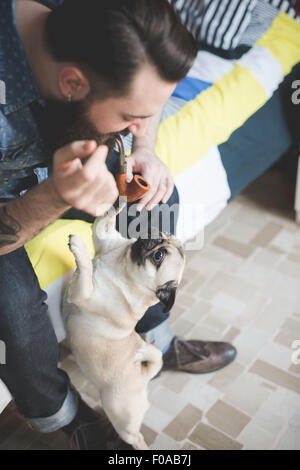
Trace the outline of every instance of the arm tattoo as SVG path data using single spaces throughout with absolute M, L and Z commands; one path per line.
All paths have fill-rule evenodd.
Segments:
M 0 208 L 0 248 L 7 245 L 16 244 L 19 239 L 18 233 L 22 228 L 18 221 L 8 214 L 6 205 Z

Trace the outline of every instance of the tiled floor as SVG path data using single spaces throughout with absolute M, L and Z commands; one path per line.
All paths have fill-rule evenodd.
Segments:
M 238 350 L 238 356 L 232 364 L 218 372 L 198 376 L 184 373 L 165 373 L 151 382 L 149 395 L 151 406 L 144 419 L 143 431 L 147 442 L 155 449 L 300 449 L 300 365 L 292 364 L 292 342 L 300 339 L 300 229 L 293 221 L 293 187 L 279 170 L 273 170 L 257 180 L 230 204 L 205 232 L 205 246 L 201 252 L 188 252 L 184 279 L 171 319 L 174 333 L 190 338 L 232 341 Z M 0 449 L 68 449 L 68 443 L 61 432 L 41 436 L 27 427 L 23 419 L 11 405 L 0 418 Z M 67 370 L 73 383 L 80 391 L 84 399 L 93 406 L 99 405 L 96 391 L 81 374 L 68 351 L 62 346 L 62 367 Z

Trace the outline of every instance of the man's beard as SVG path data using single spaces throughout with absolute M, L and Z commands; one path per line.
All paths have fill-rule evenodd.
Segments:
M 90 121 L 87 116 L 88 101 L 67 102 L 52 100 L 45 100 L 45 107 L 41 110 L 40 119 L 40 126 L 41 134 L 49 151 L 49 155 L 53 155 L 56 150 L 74 141 L 83 140 L 95 140 L 98 145 L 107 145 L 109 149 L 109 153 L 112 152 L 116 144 L 116 137 L 120 135 L 126 136 L 130 132 L 126 129 L 118 133 L 112 133 L 102 134 L 97 129 Z

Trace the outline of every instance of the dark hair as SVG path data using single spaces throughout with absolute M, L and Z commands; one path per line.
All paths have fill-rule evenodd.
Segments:
M 175 83 L 181 81 L 187 74 L 195 58 L 197 51 L 194 39 L 184 26 L 172 6 L 165 0 L 65 0 L 63 4 L 49 14 L 46 27 L 46 37 L 50 51 L 56 60 L 74 62 L 83 68 L 95 89 L 100 79 L 106 86 L 105 94 L 109 91 L 122 96 L 128 92 L 133 78 L 139 67 L 146 63 L 152 64 L 156 69 L 160 77 L 166 81 Z

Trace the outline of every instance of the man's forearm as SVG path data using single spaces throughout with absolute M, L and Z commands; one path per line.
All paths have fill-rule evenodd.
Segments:
M 160 111 L 153 116 L 152 117 L 149 121 L 147 129 L 143 137 L 135 137 L 133 140 L 133 151 L 138 149 L 141 148 L 147 148 L 152 151 L 154 152 L 156 143 L 157 135 L 158 128 L 160 123 L 160 119 L 162 114 L 162 108 Z
M 0 204 L 0 256 L 11 252 L 22 246 L 39 233 L 43 229 L 63 214 L 70 207 L 60 197 L 56 190 L 51 177 L 50 178 L 26 193 L 25 195 L 8 203 Z

